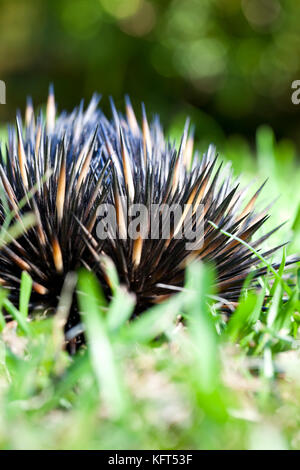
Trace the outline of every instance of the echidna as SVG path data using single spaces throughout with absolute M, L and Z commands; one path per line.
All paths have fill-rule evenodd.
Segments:
M 216 289 L 227 306 L 235 307 L 247 276 L 252 272 L 252 286 L 256 285 L 257 278 L 267 272 L 266 267 L 258 267 L 260 260 L 245 246 L 213 227 L 211 223 L 248 243 L 268 218 L 268 207 L 260 212 L 255 211 L 255 203 L 265 183 L 247 200 L 247 189 L 240 189 L 239 184 L 233 177 L 229 166 L 224 169 L 215 152 L 215 148 L 211 145 L 201 159 L 197 152 L 193 153 L 193 130 L 188 134 L 189 123 L 187 122 L 178 148 L 165 139 L 157 117 L 150 128 L 143 105 L 142 130 L 139 127 L 132 107 L 127 97 L 126 110 L 127 120 L 117 113 L 113 105 L 114 139 L 104 134 L 104 138 L 111 147 L 109 156 L 113 163 L 112 178 L 107 197 L 107 204 L 116 208 L 117 234 L 112 230 L 108 230 L 104 241 L 98 240 L 85 230 L 88 246 L 95 259 L 94 270 L 101 276 L 100 253 L 105 253 L 115 262 L 121 280 L 136 297 L 137 304 L 136 311 L 141 312 L 151 304 L 161 302 L 183 286 L 185 268 L 193 259 L 214 263 L 217 272 Z M 195 223 L 197 208 L 202 204 L 202 212 L 197 216 L 202 217 L 203 231 L 198 248 L 191 250 L 186 249 L 187 240 L 182 229 L 190 209 L 194 217 L 190 223 Z M 130 216 L 129 206 L 133 204 L 142 204 L 148 209 L 147 214 L 151 214 L 151 206 L 168 207 L 158 213 L 156 218 L 140 219 L 140 234 L 133 239 L 125 233 L 136 215 Z M 163 227 L 170 214 L 167 209 L 174 206 L 181 208 L 181 215 L 176 222 L 172 220 L 170 235 L 166 238 L 162 236 Z M 251 246 L 257 250 L 281 225 L 254 241 Z M 268 259 L 281 245 L 260 254 Z M 158 237 L 153 238 L 153 223 L 158 225 Z
M 121 281 L 136 295 L 136 313 L 141 312 L 151 304 L 160 302 L 183 287 L 185 266 L 195 259 L 214 262 L 217 274 L 217 288 L 220 296 L 230 303 L 237 302 L 244 282 L 249 273 L 253 272 L 252 283 L 265 272 L 265 268 L 258 267 L 259 259 L 237 241 L 229 238 L 212 226 L 210 222 L 248 242 L 268 218 L 267 211 L 257 213 L 254 208 L 261 187 L 248 201 L 229 171 L 221 167 L 212 145 L 202 158 L 193 150 L 193 135 L 186 124 L 179 148 L 165 138 L 157 116 L 150 127 L 143 107 L 142 129 L 140 128 L 129 100 L 126 100 L 126 117 L 118 113 L 112 103 L 113 118 L 110 122 L 97 107 L 98 100 L 95 95 L 85 112 L 82 104 L 69 115 L 64 113 L 56 118 L 53 89 L 49 93 L 45 120 L 42 113 L 35 117 L 31 101 L 27 105 L 24 126 L 18 114 L 16 129 L 10 128 L 6 154 L 1 154 L 0 168 L 2 200 L 0 207 L 1 224 L 5 219 L 8 206 L 14 213 L 14 220 L 20 220 L 29 211 L 36 215 L 36 224 L 18 239 L 3 247 L 0 252 L 0 283 L 9 289 L 12 302 L 18 303 L 20 277 L 22 270 L 27 270 L 33 279 L 32 310 L 38 307 L 55 310 L 66 273 L 83 266 L 94 271 L 102 283 L 106 283 L 105 276 L 101 268 L 100 255 L 104 253 L 114 261 Z M 148 219 L 139 225 L 139 235 L 134 239 L 128 237 L 127 227 L 133 219 L 127 206 L 133 204 L 142 204 L 147 208 L 153 205 L 176 205 L 182 209 L 182 215 L 172 227 L 168 238 L 162 238 L 165 211 L 159 212 L 158 237 L 151 238 L 152 222 Z M 194 250 L 186 250 L 186 238 L 178 236 L 188 214 L 187 203 L 191 209 L 191 227 L 195 226 L 198 206 L 202 205 L 203 231 L 202 243 Z M 106 239 L 100 240 L 97 235 L 99 204 L 116 208 L 117 233 L 114 237 L 109 226 Z M 69 316 L 68 327 L 73 326 L 79 320 L 75 307 Z M 257 249 L 276 229 L 252 242 Z M 19 209 L 18 202 L 24 197 L 26 203 Z M 262 254 L 268 258 L 277 248 Z M 105 285 L 105 291 L 109 294 L 109 287 Z
M 28 271 L 33 280 L 33 293 L 31 297 L 31 305 L 34 310 L 41 308 L 55 310 L 66 274 L 86 264 L 84 257 L 86 247 L 82 234 L 82 230 L 76 218 L 90 231 L 96 220 L 96 208 L 105 195 L 106 169 L 101 158 L 102 151 L 97 128 L 97 122 L 102 119 L 104 126 L 105 120 L 97 109 L 98 97 L 94 95 L 85 113 L 81 105 L 69 115 L 63 113 L 55 120 L 55 106 L 53 90 L 50 88 L 46 112 L 46 121 L 41 113 L 35 118 L 30 99 L 26 109 L 24 131 L 21 116 L 17 114 L 16 129 L 9 128 L 8 143 L 5 155 L 1 153 L 0 175 L 1 179 L 1 191 L 0 218 L 2 226 L 7 219 L 7 208 L 14 213 L 11 223 L 21 220 L 28 211 L 35 215 L 36 221 L 35 227 L 27 230 L 23 236 L 3 247 L 0 252 L 0 283 L 9 290 L 11 300 L 18 305 L 20 277 L 22 270 Z M 25 198 L 25 204 L 20 208 L 18 202 Z M 76 313 L 72 312 L 75 317 L 69 322 L 77 321 Z

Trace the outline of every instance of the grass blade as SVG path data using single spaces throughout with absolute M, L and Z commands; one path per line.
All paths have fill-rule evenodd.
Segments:
M 21 314 L 25 319 L 28 315 L 28 310 L 32 287 L 32 279 L 30 275 L 25 271 L 23 271 L 21 277 L 20 293 L 19 304 L 19 310 Z
M 124 390 L 121 384 L 112 346 L 108 334 L 103 307 L 106 307 L 106 300 L 97 280 L 92 273 L 82 270 L 79 272 L 78 285 L 79 288 L 78 293 L 79 304 L 89 346 L 89 351 L 91 362 L 99 387 L 101 395 L 111 414 L 117 418 L 123 413 L 125 406 Z

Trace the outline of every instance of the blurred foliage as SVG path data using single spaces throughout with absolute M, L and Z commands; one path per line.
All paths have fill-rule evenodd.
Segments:
M 0 108 L 0 120 L 13 119 L 16 107 L 23 107 L 26 94 L 31 94 L 36 104 L 44 102 L 49 80 L 54 82 L 60 107 L 71 109 L 83 97 L 87 100 L 95 90 L 105 95 L 104 107 L 108 107 L 107 95 L 112 94 L 119 105 L 127 91 L 136 105 L 144 100 L 150 112 L 157 111 L 161 113 L 165 124 L 173 124 L 173 117 L 190 114 L 197 125 L 197 131 L 216 143 L 223 142 L 225 135 L 236 133 L 244 134 L 254 140 L 255 130 L 258 125 L 265 122 L 271 125 L 278 136 L 292 137 L 300 144 L 297 129 L 300 121 L 298 107 L 291 103 L 291 82 L 300 78 L 299 33 L 300 3 L 291 0 L 55 0 L 0 0 L 0 78 L 7 83 L 7 105 Z

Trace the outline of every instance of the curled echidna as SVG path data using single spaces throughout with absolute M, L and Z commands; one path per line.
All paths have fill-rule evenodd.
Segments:
M 112 103 L 113 118 L 110 122 L 97 107 L 97 97 L 93 98 L 85 112 L 82 104 L 69 115 L 64 113 L 56 117 L 53 91 L 50 90 L 45 119 L 41 113 L 35 118 L 31 101 L 27 106 L 24 125 L 18 114 L 16 129 L 10 127 L 6 152 L 2 154 L 0 167 L 1 189 L 0 217 L 3 226 L 7 217 L 7 207 L 13 214 L 12 221 L 22 219 L 26 213 L 33 212 L 37 222 L 19 238 L 2 247 L 0 251 L 0 284 L 9 289 L 12 302 L 18 303 L 20 277 L 22 270 L 28 271 L 33 280 L 32 308 L 55 309 L 66 274 L 82 266 L 95 271 L 109 296 L 105 274 L 101 268 L 101 255 L 106 253 L 114 262 L 121 280 L 136 296 L 136 312 L 141 312 L 150 304 L 159 302 L 183 286 L 185 266 L 195 259 L 214 262 L 217 274 L 217 288 L 220 296 L 233 305 L 238 299 L 244 282 L 249 273 L 253 272 L 252 282 L 265 272 L 265 268 L 258 267 L 260 261 L 248 248 L 229 238 L 209 223 L 210 222 L 248 242 L 268 218 L 267 211 L 257 213 L 254 208 L 260 189 L 248 199 L 230 173 L 219 164 L 213 147 L 201 158 L 193 150 L 193 137 L 186 124 L 179 148 L 165 139 L 157 117 L 150 127 L 143 107 L 142 129 L 138 124 L 130 102 L 126 101 L 126 117 L 118 113 Z M 154 222 L 147 217 L 136 223 L 137 235 L 133 238 L 128 235 L 128 227 L 135 217 L 128 209 L 134 204 L 143 205 L 147 210 L 155 206 L 157 218 Z M 181 230 L 187 220 L 192 231 L 201 218 L 202 231 L 196 248 L 187 249 L 187 238 Z M 106 229 L 106 236 L 99 239 L 99 224 L 110 207 L 114 207 L 116 227 L 109 223 Z M 176 205 L 181 216 L 170 215 L 170 229 L 167 236 L 163 236 L 167 215 L 166 208 Z M 255 240 L 251 246 L 258 248 L 276 229 Z M 75 307 L 70 314 L 68 328 L 79 320 Z M 262 254 L 268 258 L 277 248 Z M 157 237 L 151 236 L 154 224 Z M 99 215 L 100 205 L 104 211 Z
M 104 240 L 94 237 L 83 228 L 89 248 L 95 259 L 94 270 L 101 276 L 101 253 L 107 254 L 115 263 L 121 280 L 136 296 L 138 313 L 151 304 L 160 302 L 183 287 L 185 267 L 194 259 L 214 263 L 217 272 L 216 289 L 227 305 L 235 306 L 246 278 L 252 272 L 252 284 L 267 271 L 265 267 L 258 267 L 260 260 L 246 247 L 218 230 L 226 231 L 248 242 L 268 218 L 267 208 L 260 212 L 255 211 L 255 203 L 264 184 L 249 198 L 245 189 L 240 189 L 229 168 L 223 169 L 212 145 L 201 159 L 198 154 L 193 152 L 193 131 L 189 135 L 187 122 L 178 148 L 165 139 L 157 117 L 150 128 L 143 106 L 142 130 L 140 129 L 129 101 L 126 101 L 127 120 L 113 108 L 115 138 L 110 142 L 110 136 L 103 133 L 103 137 L 111 147 L 109 156 L 113 163 L 113 170 L 106 203 L 108 207 L 116 207 L 116 231 L 107 226 L 107 235 Z M 182 231 L 186 218 L 192 214 L 190 225 L 196 225 L 197 217 L 201 219 L 202 228 L 196 249 L 187 249 L 187 239 Z M 132 204 L 147 206 L 147 218 L 141 218 L 135 238 L 128 235 L 128 228 L 137 215 L 131 216 L 129 208 Z M 253 242 L 252 247 L 259 250 L 264 241 L 280 227 L 276 227 Z M 166 237 L 163 233 L 164 224 L 171 219 L 171 228 Z M 280 247 L 260 253 L 268 259 Z M 182 209 L 177 218 L 169 211 L 172 207 Z M 158 213 L 153 219 L 149 215 L 153 204 Z M 158 231 L 158 236 L 153 237 L 153 224 Z M 198 206 L 202 206 L 202 211 L 197 213 Z
M 10 244 L 3 246 L 0 252 L 0 284 L 9 289 L 11 300 L 18 305 L 20 278 L 22 270 L 28 271 L 33 280 L 33 292 L 31 298 L 32 309 L 55 309 L 67 273 L 85 264 L 84 254 L 86 247 L 82 234 L 82 230 L 76 218 L 90 231 L 96 220 L 96 208 L 105 194 L 106 169 L 100 156 L 102 151 L 98 136 L 97 123 L 101 117 L 100 112 L 96 111 L 98 99 L 95 95 L 85 112 L 81 106 L 70 115 L 64 114 L 55 119 L 55 105 L 53 91 L 50 89 L 46 111 L 46 121 L 41 113 L 35 118 L 30 100 L 27 106 L 24 127 L 18 114 L 15 128 L 9 128 L 8 143 L 5 154 L 1 154 L 0 172 L 2 201 L 0 205 L 0 215 L 2 228 L 9 216 L 8 211 L 13 214 L 11 222 L 22 221 L 26 213 L 33 213 L 35 217 L 35 226 L 29 229 L 17 240 L 12 240 Z M 19 201 L 24 200 L 21 208 Z

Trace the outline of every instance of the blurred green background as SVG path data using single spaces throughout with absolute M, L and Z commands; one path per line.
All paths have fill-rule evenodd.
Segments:
M 299 33 L 300 3 L 292 0 L 45 0 L 0 0 L 0 79 L 5 81 L 7 86 L 7 104 L 0 107 L 1 122 L 14 119 L 16 107 L 23 109 L 26 95 L 32 95 L 36 105 L 44 102 L 49 82 L 54 82 L 59 109 L 72 109 L 83 96 L 87 101 L 95 90 L 103 94 L 102 106 L 107 111 L 109 107 L 107 96 L 112 94 L 118 106 L 122 107 L 124 93 L 129 93 L 135 106 L 144 101 L 150 113 L 159 112 L 166 127 L 182 124 L 184 115 L 189 114 L 196 125 L 198 139 L 203 140 L 203 145 L 212 140 L 221 147 L 228 135 L 241 134 L 253 143 L 256 129 L 262 123 L 270 124 L 278 138 L 291 138 L 300 147 L 299 127 L 300 123 L 300 107 L 291 103 L 291 82 L 300 78 L 300 37 Z

